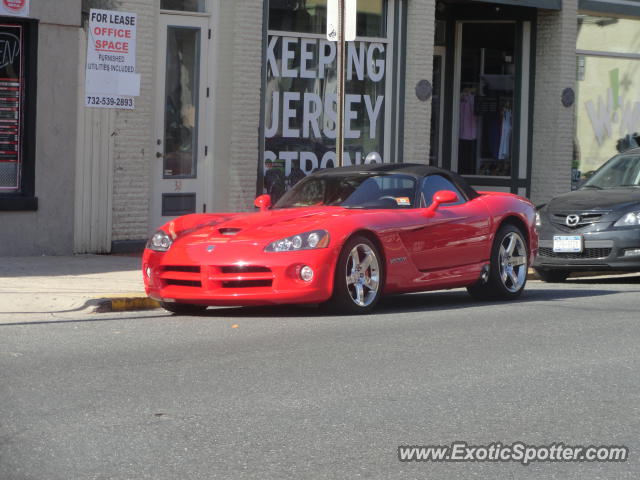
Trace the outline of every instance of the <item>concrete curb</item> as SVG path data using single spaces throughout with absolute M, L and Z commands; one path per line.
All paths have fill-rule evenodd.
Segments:
M 135 297 L 118 297 L 102 299 L 99 299 L 96 306 L 92 312 L 96 313 L 121 312 L 128 311 L 147 310 L 160 308 L 160 303 L 157 301 L 145 296 L 139 296 Z

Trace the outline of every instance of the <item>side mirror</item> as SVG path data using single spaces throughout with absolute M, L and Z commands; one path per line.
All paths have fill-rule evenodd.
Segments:
M 271 206 L 271 198 L 269 194 L 264 194 L 257 197 L 254 202 L 254 205 L 259 208 L 261 212 L 268 210 Z
M 455 192 L 446 190 L 442 190 L 435 193 L 433 197 L 431 205 L 427 208 L 425 212 L 425 216 L 430 217 L 434 215 L 436 210 L 440 205 L 445 204 L 454 203 L 458 201 L 458 197 Z

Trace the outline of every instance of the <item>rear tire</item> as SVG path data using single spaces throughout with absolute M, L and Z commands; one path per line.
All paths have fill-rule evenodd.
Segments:
M 204 312 L 208 307 L 204 305 L 189 304 L 169 302 L 161 302 L 161 306 L 166 310 L 172 313 L 182 315 L 191 315 L 198 314 Z
M 566 270 L 548 270 L 535 268 L 534 270 L 538 275 L 544 282 L 553 283 L 562 283 L 567 279 L 571 272 Z
M 348 314 L 361 314 L 370 312 L 375 306 L 381 296 L 384 274 L 384 267 L 381 255 L 375 244 L 368 238 L 364 236 L 354 236 L 346 242 L 338 258 L 336 265 L 333 294 L 331 299 L 324 305 L 335 311 Z
M 497 232 L 492 249 L 489 272 L 486 281 L 480 280 L 472 286 L 467 287 L 469 294 L 474 298 L 480 300 L 492 299 L 513 300 L 520 296 L 526 284 L 528 267 L 528 246 L 524 235 L 520 229 L 514 225 L 508 224 L 501 227 Z

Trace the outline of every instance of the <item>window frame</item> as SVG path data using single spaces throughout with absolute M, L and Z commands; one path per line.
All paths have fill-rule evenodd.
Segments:
M 0 211 L 36 211 L 38 207 L 38 200 L 35 194 L 36 129 L 37 91 L 38 31 L 39 21 L 35 19 L 8 17 L 0 17 L 0 23 L 21 25 L 23 29 L 23 70 L 23 109 L 21 121 L 22 136 L 20 140 L 21 155 L 20 176 L 19 188 L 15 191 L 5 190 L 0 190 Z

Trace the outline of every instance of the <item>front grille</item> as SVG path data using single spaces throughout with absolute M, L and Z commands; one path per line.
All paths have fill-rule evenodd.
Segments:
M 575 253 L 569 252 L 554 252 L 552 248 L 545 248 L 539 248 L 538 255 L 542 257 L 564 259 L 601 259 L 606 258 L 611 254 L 612 248 L 587 248 L 580 252 Z
M 227 274 L 250 273 L 267 273 L 271 272 L 271 269 L 261 266 L 253 266 L 247 265 L 245 266 L 224 266 L 220 267 L 222 273 Z
M 551 215 L 551 219 L 554 224 L 570 229 L 577 229 L 586 227 L 595 223 L 599 221 L 606 212 L 595 212 L 591 213 L 577 213 L 574 215 L 578 215 L 579 219 L 578 223 L 575 225 L 567 225 L 566 222 L 567 216 L 573 214 L 571 213 L 555 214 Z
M 200 281 L 190 280 L 167 279 L 166 279 L 164 280 L 166 284 L 167 285 L 184 286 L 189 287 L 200 288 L 202 285 Z
M 201 288 L 202 284 L 200 278 L 201 267 L 196 265 L 164 265 L 161 270 L 160 277 L 165 286 L 177 286 L 197 288 Z
M 200 273 L 200 267 L 198 266 L 166 266 L 162 268 L 165 270 L 163 271 L 170 272 L 177 272 L 196 273 Z
M 267 287 L 271 287 L 272 283 L 272 280 L 234 280 L 230 281 L 226 281 L 222 282 L 222 288 L 244 288 Z
M 172 265 L 162 267 L 160 274 L 160 279 L 165 286 L 184 287 L 203 289 L 207 291 L 213 291 L 217 289 L 250 288 L 271 288 L 274 281 L 274 275 L 271 269 L 265 266 L 255 265 L 195 266 L 180 266 Z
M 270 268 L 259 265 L 226 265 L 224 266 L 212 267 L 211 273 L 208 278 L 208 280 L 214 288 L 232 289 L 235 288 L 271 288 L 274 280 L 274 274 Z

